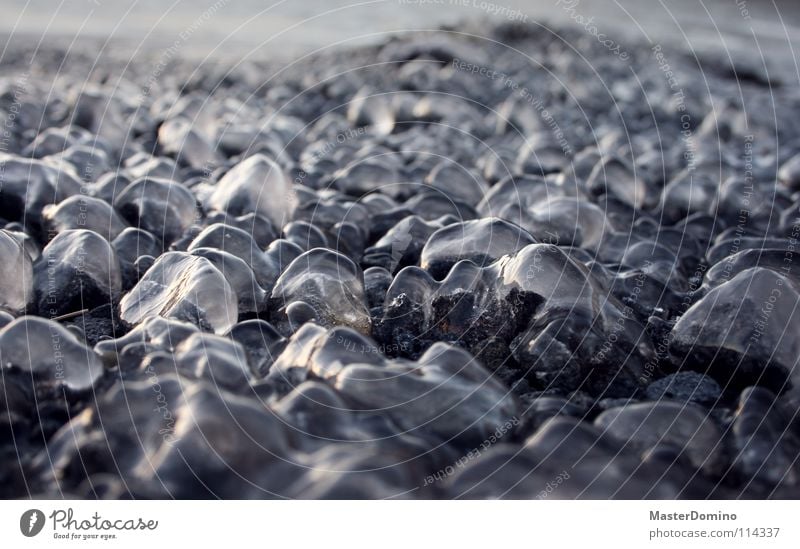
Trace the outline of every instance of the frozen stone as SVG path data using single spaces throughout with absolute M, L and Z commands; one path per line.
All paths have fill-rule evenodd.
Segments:
M 183 252 L 169 252 L 160 256 L 138 283 L 122 300 L 120 306 L 120 318 L 129 324 L 135 325 L 155 316 L 160 316 L 191 322 L 202 329 L 224 334 L 234 325 L 238 316 L 237 297 L 225 277 L 209 260 Z
M 75 337 L 75 335 L 57 323 L 37 317 L 26 316 L 18 319 L 0 330 L 0 363 L 3 369 L 14 368 L 31 374 L 37 387 L 83 391 L 90 389 L 103 374 L 103 365 L 98 356 Z
M 178 239 L 195 221 L 197 212 L 195 198 L 189 190 L 178 183 L 165 179 L 145 177 L 131 182 L 114 200 L 114 207 L 132 226 L 146 230 L 168 244 Z
M 49 232 L 53 234 L 73 229 L 84 229 L 93 231 L 109 241 L 115 240 L 128 225 L 107 202 L 88 196 L 80 195 L 71 197 L 55 205 L 48 205 L 43 210 L 43 216 Z
M 412 433 L 426 433 L 445 441 L 459 440 L 466 444 L 483 442 L 497 428 L 514 417 L 517 412 L 515 400 L 499 382 L 492 378 L 490 373 L 465 351 L 443 343 L 436 343 L 425 352 L 416 364 L 398 361 L 379 366 L 363 364 L 352 364 L 342 369 L 336 376 L 335 388 L 365 409 L 385 411 L 405 431 Z
M 193 126 L 191 121 L 181 116 L 167 119 L 158 129 L 158 141 L 164 152 L 175 157 L 179 163 L 202 169 L 209 169 L 214 166 L 222 163 L 222 157 L 208 140 Z
M 235 166 L 217 183 L 214 191 L 205 202 L 205 208 L 223 211 L 234 217 L 254 212 L 262 214 L 270 220 L 275 227 L 281 227 L 291 220 L 297 201 L 291 182 L 277 163 L 261 153 L 249 157 Z
M 534 238 L 519 226 L 497 218 L 487 218 L 450 225 L 436 231 L 428 240 L 421 253 L 420 266 L 428 271 L 436 278 L 443 278 L 452 266 L 459 261 L 467 259 L 481 266 L 487 265 L 508 254 L 512 254 L 535 242 Z
M 259 313 L 264 311 L 266 307 L 266 292 L 258 283 L 250 266 L 241 259 L 227 252 L 218 249 L 201 247 L 193 250 L 192 255 L 208 259 L 224 276 L 237 296 L 239 314 L 254 313 Z
M 680 317 L 672 330 L 669 349 L 677 364 L 684 368 L 708 374 L 725 387 L 745 387 L 754 383 L 780 391 L 798 380 L 797 362 L 800 352 L 798 339 L 790 335 L 800 329 L 800 292 L 796 281 L 769 269 L 756 267 L 744 270 L 728 281 L 712 289 Z
M 41 222 L 41 216 L 44 206 L 64 200 L 81 192 L 81 182 L 68 171 L 59 169 L 43 161 L 26 159 L 7 154 L 0 154 L 0 173 L 2 173 L 2 184 L 0 184 L 0 216 L 13 220 L 23 221 L 27 224 Z
M 341 254 L 322 248 L 316 248 L 304 253 L 293 261 L 281 275 L 272 291 L 271 302 L 271 310 L 279 323 L 287 319 L 291 322 L 291 308 L 302 304 L 309 308 L 313 314 L 313 320 L 327 328 L 339 325 L 348 326 L 364 334 L 369 334 L 371 330 L 371 321 L 367 307 L 362 272 L 353 262 Z
M 711 474 L 722 475 L 728 463 L 724 457 L 722 445 L 722 434 L 711 418 L 707 410 L 690 404 L 662 401 L 663 402 L 634 404 L 607 410 L 598 416 L 593 424 L 606 433 L 639 449 L 648 449 L 657 445 L 670 444 L 680 449 L 698 469 L 702 469 Z
M 122 286 L 122 280 L 119 262 L 115 251 L 108 241 L 97 233 L 86 229 L 66 230 L 58 234 L 44 249 L 41 256 L 34 265 L 34 274 L 36 297 L 39 313 L 46 316 L 55 317 L 70 313 L 113 303 L 118 299 Z
M 4 309 L 13 313 L 23 312 L 32 301 L 34 296 L 34 288 L 33 265 L 30 257 L 18 240 L 4 230 L 0 230 L 0 281 L 0 310 Z

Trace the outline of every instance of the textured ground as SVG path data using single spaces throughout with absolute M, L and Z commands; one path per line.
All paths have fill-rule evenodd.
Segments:
M 800 280 L 796 263 L 800 177 L 797 88 L 755 64 L 697 58 L 657 45 L 606 44 L 591 33 L 509 23 L 475 32 L 422 32 L 355 49 L 334 49 L 291 63 L 191 64 L 177 53 L 129 64 L 85 52 L 22 48 L 2 66 L 0 168 L 0 380 L 0 492 L 4 496 L 126 497 L 605 498 L 797 497 L 800 493 L 800 368 Z

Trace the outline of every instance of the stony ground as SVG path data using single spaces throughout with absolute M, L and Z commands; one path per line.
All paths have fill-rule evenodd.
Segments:
M 800 191 L 800 92 L 756 66 L 705 60 L 655 45 L 624 49 L 577 30 L 554 33 L 530 25 L 508 24 L 474 33 L 444 31 L 393 38 L 378 46 L 324 52 L 292 63 L 195 64 L 167 54 L 130 62 L 89 52 L 17 47 L 0 69 L 0 219 L 0 494 L 7 498 L 35 496 L 97 498 L 387 498 L 755 498 L 800 496 L 800 267 L 796 266 Z

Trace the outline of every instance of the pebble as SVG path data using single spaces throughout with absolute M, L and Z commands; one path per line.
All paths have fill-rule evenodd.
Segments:
M 74 172 L 85 182 L 93 182 L 100 176 L 106 173 L 110 170 L 110 160 L 108 154 L 101 148 L 95 146 L 79 145 L 76 144 L 69 147 L 58 154 L 45 157 L 46 160 L 50 160 L 54 163 L 67 163 L 72 166 Z
M 364 409 L 385 410 L 404 431 L 426 433 L 445 442 L 456 439 L 468 444 L 478 444 L 516 414 L 516 403 L 500 383 L 492 379 L 489 373 L 466 352 L 443 343 L 436 343 L 423 354 L 415 365 L 399 362 L 377 366 L 359 363 L 345 367 L 335 376 L 335 387 Z M 417 406 L 406 406 L 410 402 L 416 402 Z
M 189 227 L 194 222 L 196 214 L 196 202 L 191 192 L 180 184 L 170 180 L 148 176 L 134 180 L 115 197 L 113 206 L 131 226 L 148 231 L 168 245 L 178 239 Z
M 390 229 L 371 247 L 366 250 L 361 261 L 362 265 L 382 267 L 393 273 L 395 273 L 404 267 L 417 264 L 420 260 L 420 256 L 424 245 L 429 239 L 432 234 L 442 227 L 441 223 L 434 222 L 428 222 L 417 216 L 411 215 L 398 222 Z
M 800 155 L 795 155 L 779 167 L 778 176 L 779 181 L 793 191 L 800 190 Z
M 587 189 L 596 195 L 607 194 L 612 196 L 637 209 L 642 209 L 647 203 L 650 194 L 646 185 L 626 162 L 620 158 L 611 157 L 603 159 L 595 166 L 586 183 Z
M 741 393 L 735 413 L 732 428 L 735 446 L 734 467 L 743 478 L 755 478 L 763 481 L 770 490 L 781 487 L 791 487 L 790 493 L 794 493 L 800 485 L 800 469 L 796 457 L 800 449 L 800 435 L 790 427 L 790 422 L 773 393 L 763 388 L 752 387 L 746 389 Z
M 0 171 L 3 175 L 0 187 L 0 217 L 15 221 L 21 221 L 40 229 L 43 209 L 46 205 L 59 202 L 80 193 L 81 183 L 75 175 L 66 170 L 62 171 L 48 163 L 40 160 L 27 159 L 8 154 L 0 154 Z
M 97 233 L 86 229 L 71 229 L 60 232 L 43 250 L 34 267 L 34 285 L 36 289 L 36 299 L 39 315 L 52 318 L 117 302 L 122 288 L 122 278 L 119 261 L 113 248 L 108 241 Z
M 265 377 L 276 358 L 283 350 L 287 342 L 272 325 L 260 319 L 252 319 L 240 322 L 233 326 L 227 334 L 231 339 L 241 344 L 247 356 L 247 362 L 254 377 L 261 378 Z
M 557 41 L 523 23 L 474 28 L 490 38 L 479 46 L 452 33 L 394 37 L 382 44 L 317 52 L 279 70 L 271 61 L 248 63 L 232 72 L 175 55 L 167 72 L 141 93 L 153 67 L 133 61 L 122 74 L 111 50 L 98 59 L 79 48 L 12 46 L 0 85 L 0 118 L 7 130 L 0 159 L 0 439 L 0 496 L 12 499 L 57 495 L 84 498 L 326 498 L 703 499 L 797 497 L 800 381 L 794 338 L 800 284 L 796 270 L 800 131 L 794 126 L 800 94 L 744 67 L 748 82 L 741 86 L 731 71 L 701 71 L 676 49 L 661 48 L 685 91 L 680 105 L 658 65 L 642 48 L 623 64 L 576 29 L 560 29 Z M 504 79 L 488 79 L 463 68 L 464 62 L 498 71 Z M 23 70 L 26 94 L 16 94 L 14 78 Z M 532 70 L 520 53 L 540 60 L 545 70 Z
M 594 422 L 595 426 L 611 436 L 628 443 L 637 449 L 644 450 L 663 445 L 672 445 L 685 454 L 695 467 L 706 470 L 709 474 L 720 476 L 725 470 L 727 463 L 722 452 L 722 434 L 705 409 L 690 404 L 661 401 L 662 402 L 633 404 L 608 410 L 599 415 Z
M 175 360 L 178 371 L 187 377 L 195 379 L 205 379 L 217 386 L 232 390 L 247 386 L 250 376 L 250 372 L 244 348 L 237 342 L 225 337 L 197 332 L 193 334 L 180 343 L 175 350 Z
M 211 262 L 224 276 L 237 297 L 238 308 L 239 314 L 260 313 L 266 309 L 266 292 L 258 283 L 251 267 L 238 257 L 219 249 L 202 247 L 193 249 L 192 255 L 205 258 Z
M 528 245 L 536 242 L 532 236 L 519 226 L 497 218 L 488 218 L 479 220 L 463 222 L 446 226 L 432 234 L 421 251 L 420 266 L 431 273 L 437 279 L 443 278 L 454 264 L 462 260 L 469 260 L 481 266 L 487 265 L 508 254 L 512 254 Z
M 87 229 L 95 232 L 110 242 L 117 238 L 128 225 L 107 202 L 88 196 L 73 196 L 61 202 L 57 205 L 48 205 L 43 210 L 43 217 L 49 234 L 57 234 L 67 230 Z
M 136 326 L 126 334 L 116 338 L 108 339 L 99 342 L 94 346 L 94 350 L 101 358 L 108 367 L 113 367 L 117 362 L 120 354 L 125 353 L 127 346 L 145 348 L 149 351 L 154 350 L 160 350 L 172 353 L 180 343 L 195 333 L 199 331 L 195 325 L 185 322 L 161 317 L 153 316 Z M 127 369 L 135 369 L 139 367 L 141 360 L 140 360 Z
M 78 339 L 74 334 L 55 322 L 32 316 L 22 316 L 0 330 L 0 364 L 4 370 L 17 369 L 32 376 L 35 386 L 44 391 L 65 390 L 77 393 L 90 389 L 103 374 L 103 365 L 98 356 Z
M 780 391 L 797 382 L 796 363 L 800 352 L 796 339 L 790 336 L 800 321 L 798 310 L 800 296 L 795 281 L 766 268 L 755 267 L 743 270 L 729 280 L 712 289 L 680 318 L 672 329 L 669 348 L 677 366 L 708 374 L 724 388 L 741 388 L 754 384 Z
M 123 287 L 126 291 L 133 287 L 139 278 L 139 271 L 137 267 L 137 261 L 147 257 L 154 258 L 161 254 L 162 246 L 158 239 L 152 234 L 144 230 L 131 227 L 127 227 L 111 243 L 115 251 L 120 264 Z
M 224 275 L 207 259 L 182 252 L 167 252 L 159 257 L 153 265 L 130 292 L 124 296 L 120 303 L 120 319 L 131 325 L 136 325 L 155 315 L 194 323 L 203 329 L 217 333 L 225 333 L 234 325 L 238 317 L 237 297 Z
M 178 163 L 185 164 L 195 168 L 205 169 L 222 163 L 222 157 L 202 134 L 194 128 L 191 120 L 178 116 L 165 121 L 158 129 L 158 142 L 164 152 L 174 157 Z
M 62 486 L 76 482 L 73 468 L 77 466 L 90 478 L 111 472 L 138 496 L 187 498 L 208 497 L 267 497 L 277 483 L 269 472 L 278 478 L 281 458 L 291 460 L 285 433 L 279 420 L 259 404 L 221 390 L 206 382 L 181 381 L 174 373 L 155 375 L 146 372 L 142 379 L 122 382 L 107 392 L 92 406 L 92 413 L 70 422 L 54 437 L 49 446 L 52 463 L 43 455 L 31 466 L 43 482 L 53 482 L 52 477 L 57 475 Z M 113 428 L 100 445 L 97 433 Z
M 284 270 L 272 289 L 270 309 L 277 324 L 289 324 L 291 332 L 305 320 L 312 320 L 323 326 L 330 327 L 339 325 L 348 326 L 364 334 L 371 333 L 371 321 L 367 306 L 362 272 L 350 259 L 336 252 L 322 248 L 315 248 L 297 257 Z
M 17 281 L 13 284 L 0 284 L 0 310 L 4 310 L 9 313 L 17 313 L 24 312 L 34 298 L 33 263 L 30 256 L 25 250 L 22 244 L 11 234 L 4 230 L 0 230 L 0 278 L 5 281 Z
M 489 189 L 488 185 L 478 176 L 451 162 L 443 161 L 436 165 L 425 178 L 425 183 L 429 185 L 445 196 L 474 206 L 483 200 Z
M 297 200 L 290 181 L 280 166 L 271 159 L 261 153 L 247 158 L 235 166 L 216 183 L 215 190 L 203 204 L 209 210 L 220 210 L 234 217 L 254 212 L 263 215 L 276 227 L 281 227 L 289 221 L 296 205 Z
M 708 376 L 695 372 L 688 371 L 671 374 L 648 385 L 646 393 L 649 400 L 657 401 L 663 399 L 667 399 L 685 403 L 693 403 L 710 406 L 717 402 L 722 397 L 722 391 L 718 383 Z
M 188 252 L 206 248 L 220 250 L 236 257 L 243 261 L 252 271 L 261 288 L 270 289 L 280 273 L 264 254 L 252 236 L 245 230 L 221 223 L 213 223 L 193 238 L 187 249 Z
M 709 483 L 699 480 L 687 486 L 687 477 L 666 467 L 665 461 L 645 463 L 637 455 L 586 422 L 573 418 L 556 417 L 548 421 L 519 448 L 505 444 L 494 445 L 488 452 L 459 471 L 449 483 L 448 496 L 452 498 L 569 500 L 578 499 L 668 499 L 701 497 L 710 490 Z

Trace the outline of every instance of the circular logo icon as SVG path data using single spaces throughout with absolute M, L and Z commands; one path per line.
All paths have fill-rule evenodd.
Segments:
M 23 513 L 20 519 L 20 530 L 23 535 L 27 537 L 33 537 L 40 533 L 44 526 L 45 522 L 45 515 L 41 510 L 35 509 L 30 509 Z

